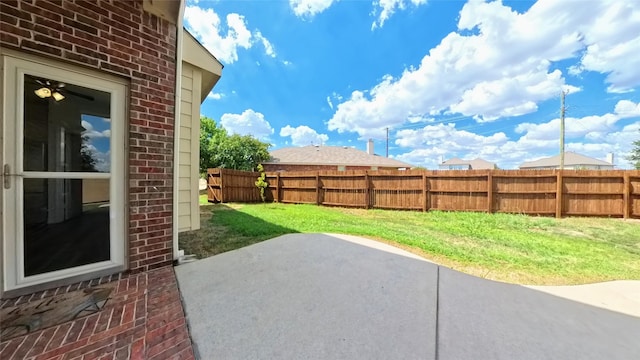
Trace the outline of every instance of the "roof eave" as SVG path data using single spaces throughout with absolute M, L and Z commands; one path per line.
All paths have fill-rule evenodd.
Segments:
M 222 74 L 223 66 L 214 55 L 209 52 L 187 29 L 183 28 L 184 39 L 182 49 L 183 47 L 183 61 L 201 69 L 202 71 L 201 98 L 201 102 L 204 101 L 210 92 L 219 80 Z

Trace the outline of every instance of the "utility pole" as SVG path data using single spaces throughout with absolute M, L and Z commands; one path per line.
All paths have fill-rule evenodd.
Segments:
M 388 159 L 389 155 L 389 129 L 390 128 L 386 127 L 386 156 Z
M 565 97 L 568 91 L 562 91 L 561 94 L 560 122 L 560 169 L 564 169 L 565 151 L 565 147 L 564 143 L 565 141 L 565 114 L 566 110 L 565 105 Z

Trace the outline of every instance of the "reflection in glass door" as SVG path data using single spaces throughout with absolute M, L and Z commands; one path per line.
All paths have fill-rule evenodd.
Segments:
M 36 285 L 69 283 L 124 270 L 125 214 L 124 208 L 125 194 L 125 138 L 126 82 L 116 77 L 32 56 L 2 55 L 0 59 L 3 65 L 2 85 L 5 90 L 2 111 L 2 184 L 2 259 L 0 263 L 3 281 L 0 292 L 14 291 L 23 292 Z
M 111 260 L 110 237 L 111 119 L 111 93 L 76 85 L 65 81 L 25 74 L 23 80 L 23 167 L 22 194 L 23 208 L 22 227 L 23 273 L 25 277 Z

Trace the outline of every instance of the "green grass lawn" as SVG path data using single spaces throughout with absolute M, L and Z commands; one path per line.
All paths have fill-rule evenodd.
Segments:
M 462 212 L 419 212 L 333 208 L 308 205 L 262 204 L 241 205 L 211 205 L 202 207 L 202 230 L 181 235 L 180 246 L 188 253 L 204 257 L 231 250 L 287 233 L 327 232 L 357 235 L 385 242 L 408 250 L 440 264 L 468 273 L 492 279 L 515 283 L 532 284 L 575 284 L 620 279 L 640 279 L 640 222 L 636 220 L 589 218 L 573 218 L 559 219 L 507 214 L 493 214 Z

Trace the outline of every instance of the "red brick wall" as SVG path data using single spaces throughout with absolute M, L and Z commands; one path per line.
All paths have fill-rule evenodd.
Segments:
M 135 272 L 144 271 L 172 263 L 172 204 L 175 62 L 176 26 L 143 11 L 142 0 L 81 1 L 77 0 L 52 1 L 38 0 L 0 0 L 0 46 L 37 54 L 107 72 L 128 79 L 130 83 L 129 124 L 129 172 L 128 177 L 129 225 L 128 232 L 130 269 Z
M 266 172 L 291 171 L 335 171 L 339 170 L 337 165 L 299 165 L 277 164 L 262 164 Z M 368 166 L 345 166 L 345 170 L 372 170 L 372 167 Z M 397 168 L 392 168 L 378 167 L 377 170 L 397 170 Z

